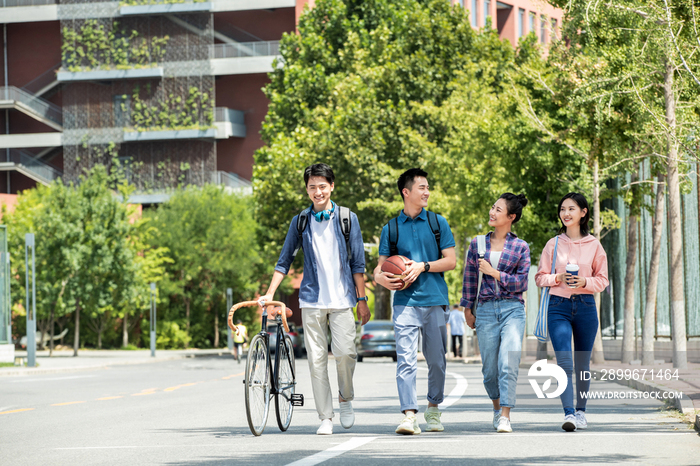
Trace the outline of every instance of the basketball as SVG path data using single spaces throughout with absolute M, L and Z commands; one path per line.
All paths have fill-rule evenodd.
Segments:
M 382 265 L 381 270 L 392 275 L 392 278 L 402 278 L 402 276 L 406 270 L 406 262 L 410 260 L 404 256 L 398 255 L 388 257 Z M 405 289 L 411 284 L 405 282 L 401 279 L 401 286 L 400 291 Z

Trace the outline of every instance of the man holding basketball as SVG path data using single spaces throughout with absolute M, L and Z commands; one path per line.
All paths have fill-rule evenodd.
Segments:
M 288 272 L 299 247 L 304 250 L 304 273 L 299 292 L 299 305 L 301 311 L 314 398 L 321 425 L 317 431 L 318 435 L 328 435 L 333 433 L 333 400 L 328 374 L 328 332 L 329 326 L 332 338 L 332 351 L 336 362 L 339 390 L 340 424 L 347 429 L 353 426 L 355 420 L 351 402 L 354 396 L 353 377 L 357 357 L 354 343 L 356 332 L 353 308 L 357 305 L 357 314 L 363 325 L 368 322 L 370 315 L 366 297 L 364 276 L 365 266 L 364 246 L 357 216 L 352 212 L 344 219 L 344 209 L 331 201 L 331 194 L 334 189 L 334 174 L 330 166 L 323 164 L 315 164 L 305 168 L 304 177 L 307 193 L 313 204 L 292 219 L 286 238 L 267 293 L 259 299 L 260 303 L 273 300 L 274 293 Z M 305 222 L 298 221 L 303 215 Z
M 403 198 L 404 206 L 398 217 L 389 221 L 382 230 L 379 249 L 379 261 L 373 277 L 377 283 L 391 290 L 395 290 L 393 318 L 397 352 L 397 363 L 396 376 L 401 410 L 405 417 L 395 431 L 399 434 L 412 435 L 421 433 L 416 416 L 418 409 L 416 385 L 418 337 L 422 335 L 422 350 L 428 366 L 428 408 L 424 415 L 427 425 L 427 431 L 443 431 L 438 405 L 443 401 L 445 380 L 447 335 L 446 330 L 446 310 L 449 303 L 447 286 L 442 273 L 456 267 L 454 237 L 445 218 L 426 210 L 430 193 L 426 172 L 418 168 L 412 168 L 403 173 L 398 180 L 398 188 Z M 398 254 L 406 257 L 405 270 L 401 278 L 382 270 L 382 266 L 389 257 Z M 404 280 L 409 286 L 402 290 Z

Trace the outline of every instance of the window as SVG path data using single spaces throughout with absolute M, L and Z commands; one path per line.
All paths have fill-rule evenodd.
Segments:
M 536 14 L 532 12 L 530 12 L 529 16 L 528 33 L 535 33 L 535 35 L 537 35 L 536 28 Z
M 472 0 L 471 5 L 472 12 L 471 10 L 472 26 L 474 27 L 478 27 L 478 23 L 477 0 Z
M 543 45 L 546 41 L 546 24 L 547 24 L 545 16 L 541 16 L 540 27 L 540 41 Z
M 484 0 L 483 5 L 483 10 L 484 26 L 487 24 L 487 20 L 490 15 L 490 0 Z
M 458 3 L 461 7 L 464 7 L 464 0 L 458 0 L 457 4 Z
M 518 20 L 517 27 L 518 37 L 522 37 L 524 34 L 525 9 L 519 9 Z
M 556 30 L 557 28 L 557 19 L 553 18 L 551 20 L 551 41 L 553 41 L 557 40 Z

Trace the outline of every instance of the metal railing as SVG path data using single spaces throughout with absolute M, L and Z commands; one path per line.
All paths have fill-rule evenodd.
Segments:
M 59 2 L 56 0 L 2 0 L 1 7 L 17 7 L 32 6 L 49 5 L 56 4 Z
M 215 107 L 215 122 L 228 122 L 236 124 L 245 125 L 244 116 L 244 112 L 237 110 L 230 109 L 226 107 Z
M 215 171 L 211 172 L 212 178 L 211 182 L 214 184 L 223 186 L 229 188 L 235 189 L 239 189 L 243 191 L 252 191 L 252 183 L 249 181 L 233 173 L 226 172 L 222 171 Z
M 259 41 L 255 42 L 244 42 L 233 44 L 215 44 L 210 46 L 210 58 L 216 59 L 249 57 L 260 56 L 274 56 L 279 55 L 280 41 Z
M 52 84 L 57 82 L 57 78 L 56 74 L 61 66 L 60 62 L 55 65 L 38 76 L 23 86 L 22 85 L 22 89 L 33 94 L 37 94 L 43 89 L 48 88 Z
M 34 113 L 41 117 L 51 121 L 62 126 L 62 109 L 58 106 L 37 96 L 14 86 L 2 86 L 0 89 L 0 100 L 13 101 L 21 103 L 30 109 Z
M 35 158 L 29 153 L 16 149 L 10 149 L 8 162 L 12 162 L 27 169 L 46 181 L 51 182 L 62 176 L 62 172 L 51 166 Z

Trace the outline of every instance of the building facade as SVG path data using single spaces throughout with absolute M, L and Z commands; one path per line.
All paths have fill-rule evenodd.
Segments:
M 285 32 L 293 32 L 304 8 L 314 6 L 314 0 L 187 0 L 175 3 L 159 0 L 2 0 L 0 7 L 3 53 L 0 95 L 0 172 L 0 192 L 13 194 L 59 177 L 72 182 L 94 164 L 119 165 L 130 182 L 137 186 L 136 202 L 158 202 L 164 198 L 157 194 L 175 186 L 212 182 L 236 188 L 250 186 L 254 151 L 263 145 L 259 133 L 268 107 L 263 90 L 279 52 L 279 42 Z M 533 30 L 545 44 L 557 33 L 562 14 L 545 3 L 525 1 L 464 0 L 451 2 L 468 10 L 473 27 L 480 28 L 490 24 L 512 43 Z

